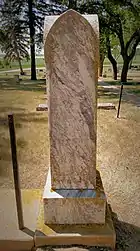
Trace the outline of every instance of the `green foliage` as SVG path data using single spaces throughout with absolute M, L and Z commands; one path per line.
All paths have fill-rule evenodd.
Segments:
M 0 40 L 1 50 L 6 53 L 5 54 L 5 58 L 9 61 L 20 60 L 23 58 L 29 58 L 28 51 L 28 35 L 26 35 L 25 31 L 25 27 L 21 19 L 21 11 L 20 6 L 21 8 L 20 0 L 19 2 L 15 9 L 15 1 L 5 1 L 1 11 L 2 11 L 1 21 Z
M 116 0 L 109 0 L 111 1 L 103 0 L 90 0 L 88 1 L 83 1 L 80 6 L 79 9 L 80 13 L 98 14 L 99 18 L 100 26 L 100 30 L 104 32 L 107 38 L 109 35 L 111 42 L 111 46 L 114 39 L 114 37 L 112 41 L 112 33 L 115 38 L 117 38 L 116 42 L 119 42 L 120 49 L 120 53 L 123 59 L 124 64 L 123 67 L 122 74 L 122 78 L 123 82 L 125 82 L 127 78 L 127 74 L 129 66 L 129 64 L 133 58 L 136 52 L 137 47 L 140 42 L 140 25 L 139 27 L 140 19 L 140 0 Z M 115 48 L 115 52 L 116 54 L 116 50 Z

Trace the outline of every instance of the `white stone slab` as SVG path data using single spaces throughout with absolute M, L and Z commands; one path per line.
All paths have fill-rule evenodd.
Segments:
M 9 251 L 22 251 L 31 250 L 31 249 L 34 245 L 33 237 L 34 237 L 36 226 L 36 222 L 38 215 L 40 200 L 42 191 L 35 189 L 37 190 L 22 190 L 23 211 L 24 223 L 25 227 L 24 231 L 20 230 L 19 231 L 18 224 L 17 211 L 16 206 L 15 195 L 14 190 L 8 189 L 1 189 L 0 192 L 1 203 L 0 204 L 0 250 Z

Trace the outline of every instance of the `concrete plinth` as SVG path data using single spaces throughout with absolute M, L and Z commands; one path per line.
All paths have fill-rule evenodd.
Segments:
M 116 240 L 116 236 L 112 220 L 111 213 L 111 212 L 108 206 L 107 205 L 106 216 L 106 220 L 104 225 L 92 224 L 76 225 L 78 224 L 72 225 L 56 225 L 52 224 L 45 225 L 44 223 L 44 219 L 43 204 L 40 210 L 40 211 L 37 224 L 37 229 L 35 235 L 35 246 L 38 247 L 48 245 L 85 245 L 92 246 L 111 247 L 114 251 Z
M 99 172 L 97 170 L 96 189 L 59 189 L 51 190 L 51 175 L 49 170 L 46 184 L 43 197 L 44 207 L 44 218 L 45 224 L 92 224 L 90 223 L 104 224 L 105 222 L 106 199 L 106 198 L 101 180 Z

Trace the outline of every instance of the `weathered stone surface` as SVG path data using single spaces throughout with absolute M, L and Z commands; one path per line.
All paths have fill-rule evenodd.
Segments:
M 50 15 L 52 16 L 47 16 L 45 17 L 44 26 L 44 36 L 43 34 L 44 39 L 44 43 L 45 43 L 47 35 L 49 32 L 52 26 L 55 22 L 60 16 L 61 15 Z M 98 38 L 99 36 L 99 29 L 98 16 L 95 14 L 91 14 L 93 15 L 82 15 L 90 24 L 96 33 Z
M 45 44 L 45 57 L 46 65 L 49 75 L 49 85 L 48 89 L 49 97 L 49 117 L 50 139 L 50 162 L 52 177 L 52 188 L 59 189 L 59 188 L 74 189 L 91 189 L 96 187 L 96 114 L 97 110 L 96 87 L 98 76 L 98 39 L 97 34 L 92 28 L 90 24 L 81 15 L 74 11 L 70 10 L 59 17 L 55 22 L 47 36 Z
M 113 224 L 112 219 L 111 213 L 109 208 L 107 205 L 106 216 L 106 222 L 104 225 L 92 224 L 88 224 L 84 225 L 80 224 L 72 225 L 54 225 L 52 224 L 44 225 L 44 222 L 43 207 L 40 207 L 40 212 L 37 223 L 37 229 L 35 233 L 35 246 L 38 247 L 48 245 L 73 245 L 77 244 L 81 245 L 94 246 L 111 247 L 113 251 L 114 249 L 115 251 L 115 246 L 116 236 Z M 76 248 L 73 249 L 76 250 Z
M 105 215 L 106 201 L 106 197 L 103 188 L 100 176 L 97 170 L 97 189 L 86 189 L 82 190 L 78 189 L 56 189 L 54 192 L 51 188 L 51 179 L 50 170 L 49 170 L 46 184 L 43 197 L 44 205 L 44 218 L 45 224 L 93 224 L 91 223 L 104 224 L 105 222 Z

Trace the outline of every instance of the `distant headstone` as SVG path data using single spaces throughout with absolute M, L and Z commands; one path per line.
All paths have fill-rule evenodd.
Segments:
M 110 110 L 115 109 L 116 109 L 115 105 L 112 103 L 98 103 L 98 109 Z
M 39 104 L 37 108 L 36 107 L 36 111 L 48 111 L 48 105 L 46 104 Z

